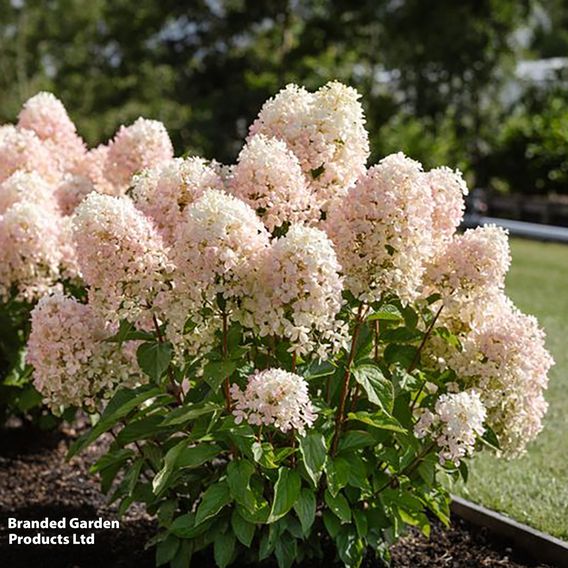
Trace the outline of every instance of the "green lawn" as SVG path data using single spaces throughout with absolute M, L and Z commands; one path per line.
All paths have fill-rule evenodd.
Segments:
M 520 459 L 508 462 L 489 455 L 481 455 L 473 460 L 467 487 L 454 488 L 454 492 L 550 534 L 568 541 L 568 292 L 568 245 L 545 243 L 514 239 L 512 243 L 513 264 L 507 280 L 508 292 L 519 308 L 536 316 L 547 332 L 547 344 L 556 362 L 551 374 L 547 397 L 550 407 L 545 420 L 545 427 L 538 439 L 529 446 L 528 453 Z

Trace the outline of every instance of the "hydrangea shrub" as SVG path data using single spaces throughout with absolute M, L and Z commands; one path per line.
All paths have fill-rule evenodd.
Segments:
M 460 173 L 443 167 L 425 173 L 420 163 L 397 153 L 367 168 L 368 140 L 357 92 L 333 82 L 313 94 L 292 84 L 263 106 L 235 165 L 226 167 L 196 158 L 167 160 L 163 142 L 148 147 L 159 163 L 133 177 L 131 191 L 89 193 L 71 217 L 77 264 L 88 289 L 85 298 L 75 299 L 59 294 L 46 297 L 34 308 L 28 352 L 36 386 L 56 413 L 68 406 L 81 406 L 95 414 L 95 425 L 72 445 L 72 456 L 108 432 L 113 438 L 109 449 L 92 468 L 123 513 L 133 502 L 142 502 L 157 520 L 156 564 L 184 568 L 195 554 L 211 555 L 220 568 L 241 559 L 255 563 L 274 557 L 281 568 L 337 557 L 345 566 L 358 567 L 367 553 L 388 559 L 390 545 L 410 524 L 428 534 L 431 514 L 449 523 L 449 497 L 440 482 L 441 474 L 467 479 L 467 458 L 484 447 L 510 458 L 520 454 L 541 429 L 546 406 L 543 396 L 551 363 L 538 322 L 516 309 L 503 291 L 510 258 L 506 232 L 493 226 L 457 233 L 463 212 L 466 187 Z M 145 148 L 120 134 L 113 144 Z M 127 164 L 120 170 L 120 187 L 134 168 Z M 153 129 L 135 128 L 130 134 L 144 138 Z
M 30 311 L 46 295 L 58 292 L 81 298 L 84 294 L 82 270 L 88 260 L 83 261 L 81 271 L 77 260 L 78 249 L 72 234 L 71 215 L 89 193 L 96 193 L 102 202 L 109 196 L 122 196 L 127 190 L 131 176 L 146 167 L 155 166 L 173 156 L 171 143 L 163 124 L 140 118 L 131 126 L 121 128 L 112 143 L 89 150 L 77 132 L 61 101 L 49 93 L 39 93 L 24 103 L 16 125 L 0 125 L 0 423 L 14 414 L 46 426 L 55 424 L 54 415 L 46 412 L 39 394 L 30 381 L 31 367 L 25 364 L 25 347 L 30 329 Z M 44 398 L 55 406 L 61 388 L 66 404 L 73 398 L 74 385 L 50 386 L 45 382 Z M 73 308 L 70 298 L 50 308 L 52 312 L 75 313 L 77 320 L 85 319 L 85 306 L 80 303 Z M 116 383 L 115 377 L 103 377 L 104 384 L 108 386 Z M 151 223 L 143 218 L 139 223 L 141 232 Z M 74 404 L 80 406 L 87 400 L 76 397 Z M 47 370 L 51 364 L 48 352 L 46 361 L 42 361 Z M 82 241 L 80 252 L 86 260 L 85 245 Z M 44 315 L 47 308 L 43 304 L 37 310 Z M 77 331 L 80 342 L 86 330 Z M 134 227 L 128 227 L 128 233 L 134 236 Z M 106 331 L 96 333 L 97 341 Z M 132 249 L 131 254 L 139 254 L 139 249 Z M 37 385 L 43 385 L 41 378 L 37 378 Z

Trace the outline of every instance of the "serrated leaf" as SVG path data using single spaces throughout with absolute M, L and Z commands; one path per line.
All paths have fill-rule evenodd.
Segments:
M 161 422 L 161 426 L 171 426 L 183 424 L 204 415 L 209 414 L 222 409 L 222 405 L 207 402 L 200 404 L 187 404 L 170 412 Z
M 404 318 L 397 307 L 389 304 L 381 306 L 381 308 L 367 317 L 368 321 L 380 320 L 389 321 L 400 321 Z
M 406 429 L 393 417 L 380 413 L 370 413 L 363 411 L 352 413 L 348 413 L 347 419 L 360 422 L 379 429 L 392 431 L 396 432 L 405 433 Z

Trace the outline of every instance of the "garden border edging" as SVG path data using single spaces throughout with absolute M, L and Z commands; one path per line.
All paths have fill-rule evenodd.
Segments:
M 518 549 L 523 551 L 534 560 L 547 563 L 560 568 L 568 566 L 568 543 L 512 519 L 504 515 L 456 496 L 452 495 L 452 502 L 451 507 L 452 513 L 475 526 L 487 528 L 499 536 L 512 541 Z

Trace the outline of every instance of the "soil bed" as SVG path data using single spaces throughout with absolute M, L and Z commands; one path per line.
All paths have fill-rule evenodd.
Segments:
M 91 520 L 101 518 L 111 520 L 116 519 L 116 509 L 107 504 L 106 497 L 100 493 L 97 482 L 87 472 L 106 442 L 67 463 L 64 459 L 69 442 L 75 434 L 73 430 L 46 434 L 20 428 L 0 430 L 0 556 L 3 566 L 14 568 L 98 568 L 154 568 L 154 553 L 144 549 L 145 542 L 154 534 L 154 523 L 141 508 L 132 508 L 121 521 L 119 529 L 96 530 L 95 545 L 9 545 L 7 525 L 8 516 L 21 520 L 73 518 Z M 530 562 L 487 533 L 473 528 L 461 521 L 456 520 L 448 530 L 434 523 L 430 540 L 413 531 L 393 548 L 393 568 L 519 568 L 531 566 L 545 567 Z M 213 567 L 214 563 L 209 559 L 203 558 L 192 564 L 201 568 Z M 71 535 L 75 531 L 69 529 L 52 531 L 39 530 L 44 534 L 58 534 Z M 378 568 L 377 562 L 369 558 L 363 565 L 367 568 Z M 30 536 L 39 531 L 17 531 Z M 327 560 L 326 567 L 334 564 Z

